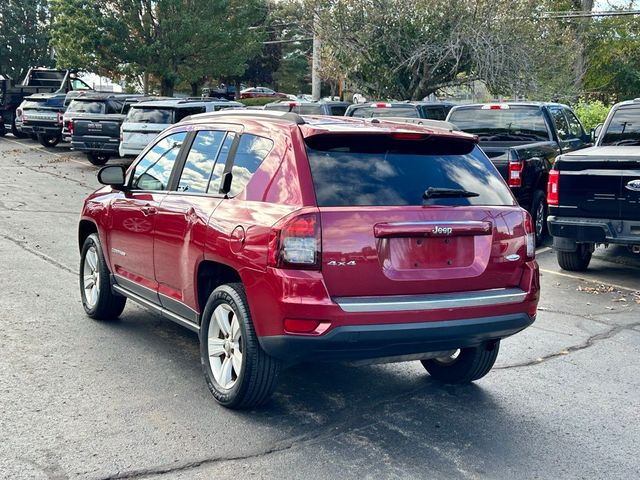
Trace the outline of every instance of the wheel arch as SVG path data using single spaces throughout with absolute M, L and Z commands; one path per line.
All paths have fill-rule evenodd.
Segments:
M 96 224 L 90 220 L 83 219 L 79 221 L 78 234 L 79 250 L 81 251 L 85 241 L 88 236 L 94 233 L 98 233 L 98 229 Z
M 203 312 L 205 306 L 211 292 L 221 285 L 229 283 L 242 283 L 241 277 L 239 273 L 235 268 L 223 263 L 211 260 L 202 260 L 198 266 L 196 276 L 196 298 L 200 312 Z

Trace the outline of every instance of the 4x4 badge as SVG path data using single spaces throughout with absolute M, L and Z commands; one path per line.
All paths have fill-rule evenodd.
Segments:
M 626 188 L 629 190 L 636 191 L 640 192 L 640 179 L 636 179 L 631 181 L 626 184 Z
M 336 261 L 334 260 L 327 263 L 328 266 L 354 266 L 356 265 L 356 261 L 353 260 L 349 261 Z

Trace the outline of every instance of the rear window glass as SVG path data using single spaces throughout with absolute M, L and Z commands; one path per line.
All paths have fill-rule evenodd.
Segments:
M 364 118 L 387 117 L 396 117 L 419 118 L 418 112 L 416 108 L 412 106 L 405 107 L 361 107 L 353 110 L 351 116 L 355 117 Z
M 507 109 L 485 109 L 478 107 L 457 109 L 452 111 L 448 119 L 463 131 L 479 135 L 481 141 L 510 141 L 514 140 L 531 141 L 549 141 L 549 134 L 542 110 L 538 107 L 526 107 L 512 106 Z
M 170 108 L 139 107 L 133 106 L 131 107 L 127 116 L 127 122 L 134 123 L 168 124 L 173 124 L 174 110 Z
M 73 100 L 70 104 L 68 108 L 67 112 L 83 113 L 102 114 L 105 110 L 105 102 L 101 101 L 74 100 Z
M 331 106 L 330 109 L 330 114 L 333 116 L 344 116 L 347 108 L 346 106 Z
M 601 145 L 640 145 L 640 108 L 634 106 L 630 107 L 622 107 L 615 111 L 609 125 L 602 138 Z
M 22 106 L 23 109 L 50 108 L 62 108 L 64 105 L 64 97 L 53 97 L 46 99 L 35 99 L 25 100 Z
M 445 120 L 445 119 L 449 110 L 442 106 L 432 107 L 434 106 L 421 106 L 422 114 L 422 118 L 428 119 L 439 120 Z
M 396 206 L 419 205 L 514 205 L 514 200 L 508 188 L 493 165 L 478 147 L 465 141 L 453 141 L 449 139 L 398 140 L 388 136 L 377 135 L 325 136 L 320 135 L 307 139 L 307 149 L 318 206 Z M 423 195 L 429 187 L 436 189 L 456 189 L 474 193 L 478 196 L 448 198 L 434 197 L 424 200 Z

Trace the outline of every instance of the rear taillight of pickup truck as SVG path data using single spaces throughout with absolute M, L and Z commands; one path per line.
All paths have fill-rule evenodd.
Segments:
M 318 213 L 305 213 L 286 219 L 281 225 L 277 224 L 272 228 L 269 240 L 268 253 L 268 263 L 270 267 L 295 269 L 320 270 L 321 246 L 321 234 L 320 217 Z
M 69 135 L 73 135 L 74 131 L 74 120 L 72 119 L 70 119 L 68 123 L 68 131 Z
M 522 187 L 522 174 L 523 170 L 524 162 L 520 161 L 509 161 L 508 166 L 508 187 Z
M 549 178 L 547 188 L 547 201 L 548 205 L 559 205 L 559 182 L 560 172 L 557 170 L 551 170 L 549 173 Z
M 59 125 L 63 125 L 63 113 L 59 112 L 57 114 L 56 123 Z

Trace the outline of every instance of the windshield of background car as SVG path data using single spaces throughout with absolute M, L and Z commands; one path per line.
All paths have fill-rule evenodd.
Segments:
M 84 100 L 74 99 L 70 104 L 66 112 L 81 113 L 101 114 L 105 112 L 105 101 L 98 101 Z
M 628 107 L 621 107 L 616 110 L 602 138 L 601 145 L 640 145 L 640 106 L 630 106 Z
M 132 123 L 170 124 L 175 123 L 173 122 L 174 114 L 174 109 L 157 107 L 142 107 L 132 106 L 127 115 L 126 121 Z
M 352 111 L 352 116 L 362 118 L 387 117 L 395 117 L 420 118 L 416 107 L 412 106 L 392 107 L 382 107 L 366 106 L 357 108 Z
M 466 108 L 460 108 L 452 111 L 447 121 L 453 123 L 463 131 L 479 135 L 481 141 L 507 141 L 512 140 L 533 141 L 549 141 L 549 134 L 542 110 L 536 106 L 510 106 L 509 108 L 491 109 L 478 107 Z
M 344 116 L 347 108 L 347 106 L 343 106 L 333 105 L 335 106 L 330 106 L 330 115 L 335 116 Z
M 318 206 L 393 206 L 428 205 L 513 205 L 514 201 L 510 191 L 493 165 L 476 145 L 466 140 L 428 136 L 420 140 L 397 139 L 392 135 L 319 135 L 306 138 L 307 150 Z M 434 197 L 424 200 L 423 195 L 429 187 L 473 191 L 477 196 L 448 198 Z

